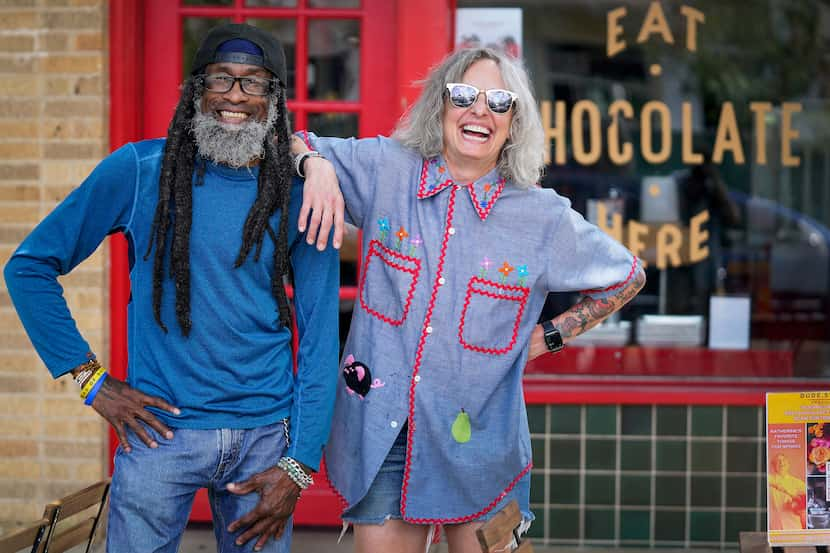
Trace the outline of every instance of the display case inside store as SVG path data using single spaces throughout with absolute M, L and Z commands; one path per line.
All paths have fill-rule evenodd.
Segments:
M 550 145 L 549 163 L 542 184 L 569 198 L 576 209 L 647 262 L 648 284 L 618 316 L 578 338 L 560 358 L 536 360 L 527 368 L 531 374 L 723 378 L 811 378 L 830 374 L 830 148 L 830 80 L 825 47 L 829 36 L 815 1 L 755 3 L 702 1 L 693 3 L 566 1 L 547 4 L 531 1 L 491 2 L 480 0 L 459 0 L 458 8 L 487 10 L 508 7 L 521 10 L 520 54 L 531 73 Z M 542 317 L 551 318 L 579 299 L 577 294 L 551 294 Z M 741 299 L 727 305 L 712 298 Z

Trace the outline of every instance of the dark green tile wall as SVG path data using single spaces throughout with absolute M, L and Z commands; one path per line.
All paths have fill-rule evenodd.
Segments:
M 736 548 L 739 532 L 762 530 L 766 522 L 763 423 L 763 408 L 751 407 L 704 406 L 534 405 L 528 407 L 534 462 L 531 478 L 531 506 L 537 518 L 528 535 L 541 544 L 603 548 L 610 546 L 693 548 Z

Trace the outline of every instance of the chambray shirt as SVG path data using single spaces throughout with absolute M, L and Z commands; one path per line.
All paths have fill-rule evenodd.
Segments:
M 521 382 L 530 340 L 548 291 L 582 291 L 594 297 L 605 297 L 634 276 L 638 261 L 630 252 L 570 208 L 570 202 L 553 191 L 536 187 L 524 190 L 499 178 L 495 170 L 473 183 L 454 183 L 442 158 L 426 160 L 390 138 L 338 139 L 308 136 L 309 145 L 334 163 L 345 199 L 348 220 L 363 230 L 362 265 L 358 296 L 343 356 L 331 435 L 325 453 L 331 483 L 350 507 L 364 497 L 403 425 L 408 421 L 408 442 L 401 501 L 401 516 L 411 523 L 460 523 L 486 516 L 497 504 L 528 486 L 515 486 L 530 476 L 531 448 Z M 526 509 L 528 497 L 516 497 Z M 469 435 L 464 427 L 464 418 L 469 419 Z

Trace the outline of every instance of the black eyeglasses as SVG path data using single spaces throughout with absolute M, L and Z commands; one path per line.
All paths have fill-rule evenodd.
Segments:
M 218 93 L 227 93 L 232 89 L 237 81 L 239 81 L 242 92 L 251 96 L 266 96 L 275 90 L 277 81 L 274 79 L 267 79 L 262 77 L 250 76 L 235 77 L 227 74 L 212 74 L 208 75 L 201 75 L 205 89 L 208 91 Z
M 462 83 L 448 83 L 446 87 L 449 99 L 453 106 L 460 108 L 468 108 L 474 104 L 480 94 L 484 93 L 486 100 L 486 104 L 491 111 L 498 114 L 503 114 L 509 111 L 517 98 L 517 94 L 511 91 L 502 89 L 496 89 L 480 90 L 474 86 Z

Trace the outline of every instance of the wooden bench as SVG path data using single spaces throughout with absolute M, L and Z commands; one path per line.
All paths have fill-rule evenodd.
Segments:
M 741 532 L 739 536 L 739 547 L 740 553 L 828 553 L 828 546 L 770 546 L 766 532 Z

